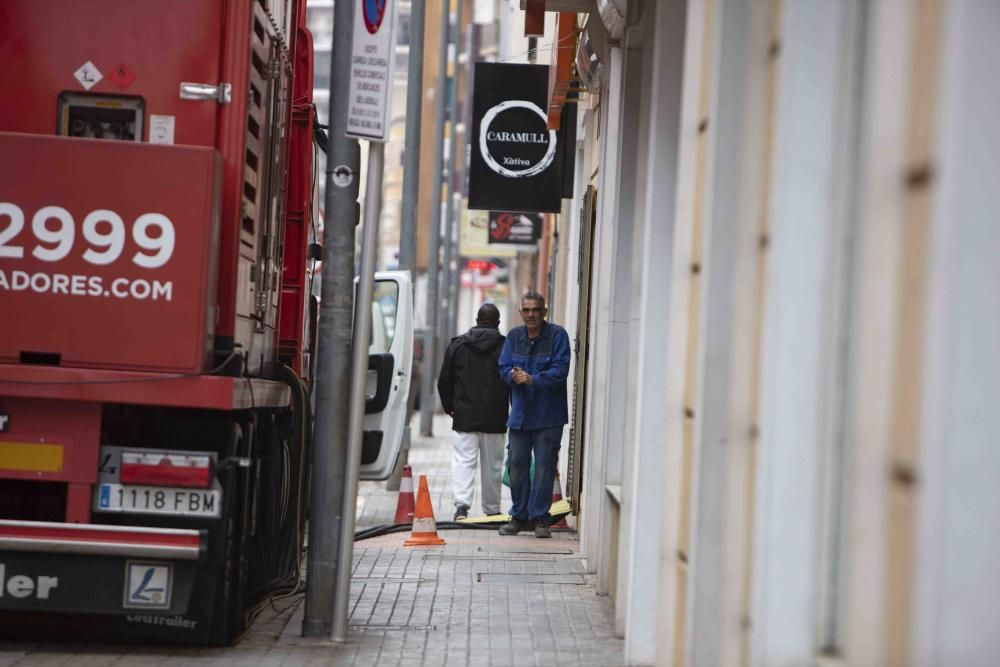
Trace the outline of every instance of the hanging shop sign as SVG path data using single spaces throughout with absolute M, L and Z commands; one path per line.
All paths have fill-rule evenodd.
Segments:
M 395 0 L 358 0 L 355 7 L 347 122 L 346 135 L 382 142 L 386 141 L 389 130 L 389 119 L 390 99 L 393 86 L 394 43 L 393 34 Z
M 518 248 L 514 246 L 501 246 L 492 244 L 489 239 L 489 211 L 471 210 L 463 208 L 463 212 L 460 230 L 460 256 L 467 258 L 511 258 L 516 256 Z
M 489 244 L 498 244 L 535 245 L 540 237 L 543 224 L 543 213 L 508 212 L 490 211 L 489 216 Z
M 476 62 L 473 92 L 473 120 L 469 180 L 469 209 L 512 210 L 535 212 L 558 212 L 561 208 L 561 181 L 564 159 L 559 147 L 559 134 L 548 127 L 548 66 Z

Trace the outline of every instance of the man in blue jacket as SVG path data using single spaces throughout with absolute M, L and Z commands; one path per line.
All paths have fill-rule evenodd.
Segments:
M 500 535 L 513 535 L 533 528 L 536 537 L 543 538 L 551 537 L 549 511 L 563 428 L 568 421 L 567 388 L 566 384 L 570 360 L 570 347 L 567 332 L 561 327 L 544 320 L 547 313 L 544 296 L 530 289 L 522 297 L 520 310 L 524 324 L 511 330 L 507 336 L 499 360 L 501 378 L 511 389 L 511 408 L 508 420 L 510 485 L 512 499 L 511 520 L 499 529 Z M 528 474 L 534 454 L 534 476 Z

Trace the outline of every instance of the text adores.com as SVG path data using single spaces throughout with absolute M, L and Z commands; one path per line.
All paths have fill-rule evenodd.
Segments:
M 171 301 L 173 296 L 173 281 L 119 278 L 107 280 L 101 276 L 55 273 L 0 270 L 0 291 L 27 292 L 73 296 L 162 301 Z

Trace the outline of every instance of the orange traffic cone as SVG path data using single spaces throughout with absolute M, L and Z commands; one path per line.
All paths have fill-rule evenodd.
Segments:
M 553 489 L 552 505 L 563 499 L 561 488 L 561 484 L 559 472 L 556 471 Z M 550 527 L 555 528 L 569 528 L 564 515 L 559 520 L 551 524 Z
M 410 465 L 404 465 L 401 477 L 396 510 L 394 520 L 394 524 L 403 524 L 412 523 L 415 509 L 413 488 L 412 471 Z
M 424 546 L 445 545 L 445 541 L 436 534 L 436 525 L 426 475 L 420 475 L 419 486 L 412 528 L 411 537 L 404 542 L 404 546 Z

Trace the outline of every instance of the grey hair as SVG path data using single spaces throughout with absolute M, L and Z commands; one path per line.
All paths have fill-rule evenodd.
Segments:
M 540 303 L 542 308 L 546 307 L 545 297 L 540 293 L 533 289 L 527 289 L 523 294 L 521 298 L 522 304 L 524 300 L 531 300 L 536 301 Z

